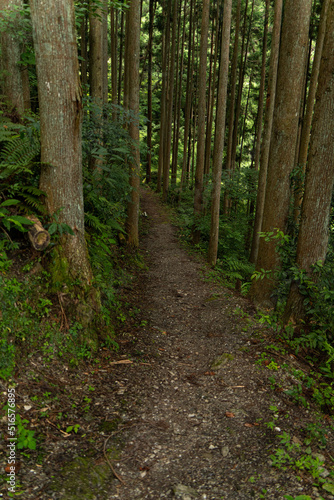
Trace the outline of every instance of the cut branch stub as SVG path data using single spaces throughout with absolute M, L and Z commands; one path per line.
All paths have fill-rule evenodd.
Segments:
M 32 216 L 27 216 L 26 218 L 34 223 L 29 230 L 28 235 L 30 241 L 32 245 L 37 251 L 41 251 L 45 249 L 49 245 L 50 241 L 50 235 L 46 229 L 44 229 L 40 221 L 36 217 Z

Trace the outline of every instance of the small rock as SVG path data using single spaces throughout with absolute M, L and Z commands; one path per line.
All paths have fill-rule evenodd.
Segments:
M 323 478 L 325 478 L 329 476 L 330 474 L 330 472 L 326 469 L 322 469 L 322 471 L 320 467 L 321 472 L 320 475 Z
M 179 484 L 172 488 L 175 497 L 182 497 L 182 500 L 186 500 L 194 498 L 198 498 L 198 494 L 196 490 L 191 487 L 185 485 Z
M 222 446 L 221 453 L 223 457 L 227 457 L 229 454 L 229 448 L 228 446 L 224 446 L 223 448 Z
M 234 355 L 233 355 L 229 353 L 223 353 L 222 355 L 218 357 L 212 362 L 211 367 L 212 370 L 218 370 L 227 364 L 234 359 Z

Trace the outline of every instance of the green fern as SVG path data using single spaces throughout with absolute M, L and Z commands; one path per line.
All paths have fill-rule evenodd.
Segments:
M 10 139 L 15 135 L 16 135 L 21 132 L 24 128 L 24 126 L 20 124 L 14 123 L 8 118 L 2 115 L 0 110 L 0 143 L 4 142 Z
M 0 180 L 7 179 L 14 174 L 22 173 L 27 174 L 32 174 L 31 168 L 33 164 L 33 161 L 40 151 L 40 142 L 35 138 L 30 138 L 26 136 L 16 136 L 8 139 L 2 149 L 0 156 Z
M 229 278 L 234 279 L 238 279 L 243 280 L 252 274 L 254 270 L 254 266 L 248 262 L 240 260 L 234 257 L 225 257 L 223 260 L 222 265 L 224 272 Z
M 86 224 L 90 227 L 101 232 L 101 233 L 106 231 L 107 230 L 107 226 L 100 221 L 98 217 L 93 214 L 89 213 L 90 212 L 85 212 L 85 224 Z

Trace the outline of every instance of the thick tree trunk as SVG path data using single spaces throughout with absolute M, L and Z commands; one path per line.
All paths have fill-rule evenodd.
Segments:
M 328 8 L 331 0 L 324 0 L 321 13 L 320 22 L 317 40 L 312 69 L 306 105 L 306 109 L 303 121 L 301 135 L 298 162 L 298 166 L 301 174 L 298 180 L 295 189 L 294 219 L 298 222 L 300 212 L 303 194 L 303 183 L 302 179 L 305 172 L 308 152 L 311 129 L 312 120 L 319 73 L 321 59 L 325 34 Z
M 208 254 L 208 262 L 214 266 L 217 260 L 219 229 L 220 196 L 221 188 L 221 181 L 222 161 L 224 145 L 226 109 L 227 91 L 228 76 L 229 54 L 230 36 L 231 20 L 232 0 L 224 0 L 224 12 L 222 34 L 219 73 L 219 79 L 217 101 L 216 124 L 214 145 L 213 168 L 213 182 L 212 193 L 211 216 L 210 236 Z
M 334 181 L 334 50 L 334 3 L 330 2 L 328 13 L 326 32 L 320 67 L 318 87 L 312 127 L 312 132 L 309 157 L 306 173 L 305 193 L 303 198 L 301 220 L 298 238 L 297 251 L 297 266 L 307 272 L 308 276 L 312 278 L 312 265 L 319 261 L 324 261 L 327 253 L 329 232 L 329 220 Z M 285 324 L 290 321 L 297 323 L 304 318 L 305 312 L 303 302 L 304 298 L 299 289 L 298 284 L 294 283 L 290 291 L 284 316 Z
M 41 131 L 41 166 L 40 189 L 46 193 L 46 204 L 49 215 L 57 214 L 59 221 L 71 226 L 75 234 L 63 236 L 57 255 L 55 272 L 59 282 L 79 279 L 83 284 L 90 285 L 92 280 L 92 274 L 89 262 L 84 234 L 84 217 L 81 148 L 81 134 L 82 112 L 81 97 L 74 16 L 74 4 L 65 0 L 56 0 L 49 4 L 42 0 L 30 0 L 37 70 Z
M 271 46 L 271 50 L 268 81 L 267 98 L 265 115 L 263 140 L 260 158 L 260 164 L 255 216 L 252 243 L 250 257 L 250 262 L 255 264 L 257 260 L 260 238 L 260 233 L 262 226 L 263 215 L 269 156 L 272 126 L 275 102 L 278 64 L 282 16 L 283 0 L 275 0 L 274 19 Z
M 27 68 L 20 64 L 21 55 L 23 51 L 23 46 L 14 30 L 19 29 L 15 26 L 19 20 L 19 14 L 16 9 L 16 14 L 11 16 L 11 20 L 13 27 L 1 33 L 0 39 L 1 43 L 1 67 L 3 74 L 3 93 L 11 110 L 15 110 L 20 117 L 26 111 L 30 109 L 30 97 L 29 82 Z M 14 12 L 14 9 L 22 8 L 23 4 L 22 0 L 0 0 L 0 11 Z
M 131 188 L 131 198 L 128 204 L 127 211 L 127 220 L 126 224 L 128 236 L 128 245 L 134 247 L 138 247 L 139 241 L 138 228 L 140 192 L 139 194 L 140 180 L 140 162 L 139 139 L 139 69 L 140 47 L 140 0 L 132 0 L 129 7 L 127 29 L 126 35 L 127 39 L 126 64 L 125 70 L 127 74 L 128 88 L 128 108 L 134 114 L 134 118 L 130 121 L 129 128 L 129 133 L 133 142 L 132 145 L 131 159 L 129 159 L 130 184 Z
M 200 56 L 199 65 L 198 88 L 198 116 L 197 139 L 197 153 L 195 179 L 194 208 L 194 219 L 193 240 L 194 244 L 199 243 L 200 237 L 200 230 L 198 230 L 196 226 L 201 218 L 203 206 L 203 183 L 205 156 L 205 130 L 206 108 L 206 85 L 207 63 L 208 32 L 209 26 L 210 0 L 203 0 L 202 18 L 201 27 Z
M 279 61 L 275 107 L 269 162 L 262 231 L 269 232 L 277 228 L 282 231 L 286 232 L 290 200 L 290 176 L 294 166 L 294 162 L 298 131 L 300 103 L 302 98 L 304 72 L 308 48 L 308 39 L 311 9 L 312 5 L 311 0 L 286 0 L 282 30 L 282 40 Z M 257 269 L 274 272 L 280 267 L 280 261 L 276 249 L 276 241 L 272 240 L 267 243 L 263 237 L 260 241 L 257 263 Z M 274 275 L 271 279 L 266 278 L 253 282 L 250 292 L 253 300 L 262 305 L 273 305 L 272 294 L 276 285 Z

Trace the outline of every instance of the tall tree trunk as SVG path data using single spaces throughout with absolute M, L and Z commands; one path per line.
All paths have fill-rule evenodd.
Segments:
M 200 49 L 199 71 L 198 82 L 198 117 L 197 140 L 197 152 L 196 165 L 195 182 L 194 205 L 194 219 L 193 240 L 194 244 L 199 243 L 200 237 L 200 230 L 198 230 L 196 226 L 201 218 L 203 206 L 203 181 L 205 157 L 205 130 L 206 108 L 206 86 L 207 64 L 208 33 L 209 27 L 210 0 L 203 0 Z
M 216 9 L 216 16 L 213 20 L 212 24 L 211 47 L 210 68 L 210 72 L 208 94 L 207 114 L 206 135 L 205 156 L 204 175 L 208 176 L 210 171 L 211 149 L 213 120 L 215 104 L 216 79 L 217 67 L 218 44 L 220 28 L 219 21 L 219 12 L 220 6 L 218 2 Z
M 208 262 L 214 266 L 217 260 L 218 241 L 219 233 L 219 218 L 221 181 L 222 161 L 224 145 L 226 109 L 227 92 L 228 74 L 229 56 L 230 34 L 231 22 L 232 0 L 224 0 L 224 6 L 223 23 L 222 32 L 218 90 L 215 135 L 214 145 L 213 166 L 213 180 L 212 193 L 211 216 L 210 236 L 208 254 Z
M 19 14 L 16 9 L 23 8 L 23 4 L 22 0 L 0 0 L 0 10 L 14 13 L 11 17 L 12 27 L 1 33 L 0 40 L 1 41 L 3 80 L 3 92 L 8 104 L 12 110 L 16 110 L 19 116 L 30 108 L 30 97 L 29 82 L 27 68 L 20 64 L 21 55 L 23 51 L 23 45 L 15 31 L 18 30 Z
M 275 0 L 273 28 L 271 46 L 271 50 L 268 81 L 267 98 L 264 125 L 263 129 L 264 131 L 263 140 L 260 158 L 260 164 L 255 216 L 252 243 L 250 257 L 250 262 L 255 264 L 257 260 L 260 238 L 260 233 L 262 225 L 265 195 L 271 136 L 274 110 L 276 93 L 277 73 L 278 65 L 281 29 L 282 18 L 283 0 Z
M 183 159 L 181 176 L 180 189 L 182 190 L 183 186 L 186 181 L 188 168 L 187 169 L 188 161 L 188 156 L 187 151 L 190 129 L 191 112 L 192 104 L 192 85 L 193 77 L 194 55 L 195 52 L 194 47 L 194 0 L 190 0 L 190 5 L 189 35 L 188 42 L 188 54 L 187 77 L 186 92 L 185 115 L 184 133 L 183 148 Z
M 290 176 L 293 169 L 298 131 L 300 103 L 302 98 L 304 72 L 308 48 L 308 36 L 312 3 L 311 0 L 286 0 L 284 11 L 281 46 L 279 60 L 275 106 L 266 191 L 262 230 L 267 233 L 277 228 L 282 231 L 286 231 L 289 212 L 290 196 Z M 280 267 L 280 261 L 276 249 L 276 240 L 267 242 L 263 237 L 260 242 L 256 269 L 274 272 Z M 276 285 L 275 277 L 266 278 L 253 282 L 250 292 L 254 301 L 263 305 L 273 305 L 272 294 Z
M 108 0 L 103 0 L 102 17 L 102 96 L 103 104 L 108 103 L 108 61 L 109 57 L 108 44 Z
M 302 211 L 297 248 L 297 266 L 307 272 L 308 276 L 312 279 L 312 267 L 316 262 L 325 260 L 328 245 L 329 229 L 329 220 L 334 181 L 334 50 L 334 3 L 330 2 L 328 13 L 326 32 L 320 67 L 318 87 L 312 127 L 312 132 L 309 157 L 306 174 L 305 192 L 302 205 Z M 285 323 L 290 321 L 297 323 L 305 318 L 304 302 L 304 297 L 299 290 L 297 282 L 292 284 L 284 315 Z
M 111 101 L 114 106 L 118 105 L 117 104 L 117 84 L 118 80 L 117 69 L 117 31 L 118 27 L 117 22 L 117 11 L 112 6 L 110 9 L 110 33 L 111 55 Z M 115 121 L 117 117 L 117 113 L 115 109 L 113 112 L 113 120 Z
M 121 28 L 120 39 L 119 58 L 118 79 L 118 104 L 120 107 L 122 100 L 122 85 L 123 73 L 122 69 L 123 65 L 124 43 L 124 13 L 122 10 L 121 15 Z
M 147 104 L 148 108 L 147 117 L 147 154 L 146 177 L 146 183 L 150 183 L 151 179 L 151 160 L 152 138 L 152 68 L 153 46 L 153 33 L 154 11 L 154 0 L 149 0 L 149 30 L 148 53 L 148 83 Z
M 127 40 L 126 65 L 125 70 L 127 74 L 128 88 L 128 108 L 134 115 L 129 124 L 129 134 L 133 142 L 132 143 L 131 159 L 129 159 L 130 184 L 131 188 L 131 198 L 128 204 L 127 211 L 127 219 L 126 224 L 128 236 L 128 244 L 133 247 L 137 247 L 139 243 L 138 228 L 140 192 L 139 194 L 140 180 L 140 162 L 139 139 L 139 70 L 140 48 L 140 0 L 132 0 L 129 6 L 128 15 L 128 19 L 126 36 Z
M 252 87 L 252 83 L 253 75 L 251 72 L 249 79 L 247 96 L 245 109 L 244 114 L 244 119 L 243 123 L 240 145 L 240 147 L 239 170 L 241 167 L 242 163 L 242 159 L 243 147 L 246 131 L 247 118 L 249 105 L 250 101 L 250 96 Z
M 232 151 L 231 155 L 232 155 L 231 169 L 233 173 L 235 167 L 236 161 L 236 153 L 238 142 L 238 133 L 240 128 L 239 119 L 241 111 L 241 106 L 242 96 L 248 56 L 248 49 L 250 40 L 251 32 L 252 21 L 254 9 L 254 0 L 253 0 L 252 7 L 251 15 L 249 20 L 248 31 L 246 35 L 247 27 L 247 18 L 248 0 L 246 0 L 245 10 L 244 15 L 243 32 L 241 52 L 240 68 L 239 73 L 238 91 L 235 111 L 234 128 L 233 132 Z
M 266 0 L 266 5 L 264 25 L 264 31 L 262 51 L 261 76 L 260 86 L 259 91 L 259 99 L 257 120 L 256 129 L 256 143 L 255 150 L 254 169 L 257 171 L 259 168 L 261 147 L 262 131 L 263 122 L 264 100 L 265 85 L 266 73 L 267 49 L 268 29 L 268 25 L 270 4 L 270 0 Z
M 166 140 L 167 107 L 168 81 L 169 55 L 170 25 L 171 0 L 165 0 L 163 9 L 164 21 L 164 29 L 162 41 L 162 85 L 161 108 L 160 128 L 159 145 L 158 175 L 157 184 L 157 192 L 161 192 L 163 169 L 166 152 L 165 150 Z
M 88 19 L 86 14 L 83 15 L 80 27 L 80 52 L 81 60 L 80 58 L 81 79 L 82 87 L 86 87 L 88 83 L 87 75 L 88 63 L 87 36 L 87 24 Z
M 173 135 L 173 144 L 172 165 L 172 169 L 171 180 L 172 186 L 176 185 L 177 174 L 178 158 L 179 143 L 180 127 L 181 105 L 182 96 L 183 92 L 183 88 L 184 56 L 184 51 L 185 37 L 186 27 L 187 5 L 187 0 L 184 0 L 184 3 L 180 2 L 179 22 L 179 26 L 181 29 L 181 16 L 182 4 L 184 12 L 183 21 L 183 27 L 182 34 L 181 47 L 178 48 L 179 59 L 179 68 L 177 71 L 177 76 L 179 73 L 179 78 L 177 78 L 177 83 L 175 101 L 175 117 Z
M 163 190 L 162 197 L 163 201 L 167 201 L 167 198 L 169 186 L 169 181 L 170 161 L 172 128 L 173 116 L 173 106 L 174 84 L 175 63 L 176 51 L 176 31 L 178 23 L 178 0 L 173 0 L 172 29 L 172 39 L 170 51 L 169 77 L 168 88 L 168 92 L 166 120 L 166 126 L 163 169 Z
M 306 109 L 303 121 L 298 159 L 298 166 L 300 169 L 300 175 L 295 190 L 294 218 L 297 221 L 299 217 L 303 193 L 303 175 L 305 173 L 311 129 L 312 120 L 316 93 L 318 81 L 320 64 L 326 28 L 327 13 L 330 2 L 330 0 L 324 0 L 321 13 L 320 22 L 314 57 L 306 105 Z
M 241 0 L 238 0 L 236 14 L 235 28 L 233 53 L 231 73 L 231 89 L 229 99 L 228 122 L 228 137 L 227 141 L 226 164 L 226 170 L 229 176 L 232 169 L 232 152 L 233 134 L 235 119 L 235 99 L 236 93 L 237 71 L 238 60 L 239 44 L 240 23 L 241 11 Z M 228 205 L 228 198 L 226 194 L 225 199 Z M 227 206 L 226 209 L 227 212 Z
M 89 17 L 90 30 L 89 31 L 89 65 L 90 91 L 91 97 L 101 104 L 103 99 L 103 41 L 102 18 L 102 9 L 93 2 L 90 6 Z
M 56 0 L 47 4 L 42 0 L 30 0 L 37 71 L 41 129 L 41 166 L 40 187 L 46 194 L 46 204 L 49 215 L 57 214 L 60 221 L 70 226 L 76 234 L 62 236 L 61 245 L 58 246 L 55 273 L 59 282 L 80 279 L 85 285 L 91 285 L 92 274 L 88 258 L 84 232 L 84 218 L 81 143 L 82 108 L 74 17 L 74 3 L 67 0 Z

